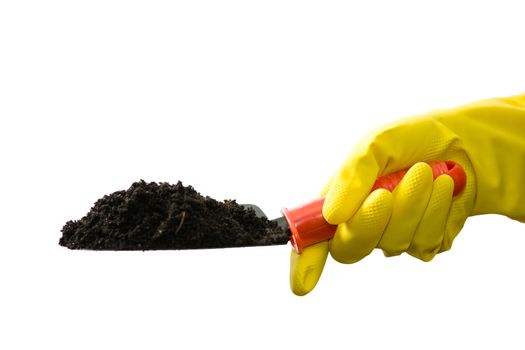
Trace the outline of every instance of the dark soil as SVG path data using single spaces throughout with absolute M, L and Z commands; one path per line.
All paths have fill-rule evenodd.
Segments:
M 98 200 L 87 214 L 79 220 L 66 222 L 62 230 L 63 235 L 59 242 L 60 245 L 73 249 L 110 250 L 150 250 L 183 249 L 218 248 L 286 244 L 290 235 L 268 219 L 257 217 L 252 209 L 245 209 L 233 200 L 221 202 L 200 194 L 191 186 L 185 187 L 180 181 L 175 185 L 164 183 L 146 182 L 142 180 L 132 184 L 128 190 L 114 192 Z

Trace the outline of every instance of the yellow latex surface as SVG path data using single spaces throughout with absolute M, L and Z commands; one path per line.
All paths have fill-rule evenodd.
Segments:
M 326 196 L 322 214 L 329 223 L 338 225 L 335 236 L 328 242 L 323 242 L 307 248 L 299 255 L 292 251 L 290 275 L 291 290 L 298 295 L 305 295 L 314 288 L 321 275 L 328 253 L 340 263 L 354 263 L 365 257 L 375 248 L 381 248 L 386 256 L 395 256 L 405 252 L 424 261 L 430 261 L 436 254 L 450 249 L 453 241 L 469 216 L 483 214 L 500 214 L 525 222 L 525 137 L 525 95 L 506 98 L 485 100 L 448 110 L 440 110 L 388 124 L 372 132 L 357 145 L 323 191 Z M 426 161 L 453 160 L 463 167 L 467 176 L 466 188 L 456 197 L 452 197 L 454 183 L 448 175 L 442 175 L 433 181 L 431 168 Z M 369 193 L 377 177 L 406 168 L 411 168 L 392 193 L 381 189 Z

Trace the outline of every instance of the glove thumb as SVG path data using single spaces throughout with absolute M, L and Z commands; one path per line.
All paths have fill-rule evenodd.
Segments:
M 290 286 L 293 293 L 299 296 L 307 295 L 316 285 L 321 275 L 328 255 L 329 249 L 328 241 L 324 241 L 305 248 L 301 254 L 298 254 L 292 249 L 290 260 Z

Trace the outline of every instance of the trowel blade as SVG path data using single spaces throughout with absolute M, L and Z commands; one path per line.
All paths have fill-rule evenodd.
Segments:
M 257 217 L 263 217 L 267 218 L 266 214 L 263 212 L 261 208 L 256 205 L 252 204 L 241 204 L 244 208 L 249 209 L 249 208 L 253 209 Z M 281 216 L 276 218 L 271 220 L 271 221 L 276 222 L 279 227 L 283 229 L 288 231 L 289 230 L 289 226 L 286 220 L 283 216 Z

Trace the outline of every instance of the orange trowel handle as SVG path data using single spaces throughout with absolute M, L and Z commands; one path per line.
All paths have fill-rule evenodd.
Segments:
M 330 239 L 335 233 L 337 225 L 328 224 L 322 215 L 322 209 L 325 198 L 322 197 L 300 206 L 291 209 L 283 208 L 281 211 L 287 221 L 290 228 L 291 234 L 290 240 L 297 253 L 301 253 L 304 248 L 313 244 Z M 454 180 L 454 196 L 458 195 L 463 189 L 466 183 L 466 175 L 463 168 L 455 162 L 447 161 L 429 162 L 433 172 L 434 179 L 443 174 L 449 175 Z M 404 169 L 397 172 L 379 177 L 376 181 L 371 191 L 381 188 L 392 191 L 405 175 L 408 169 Z

